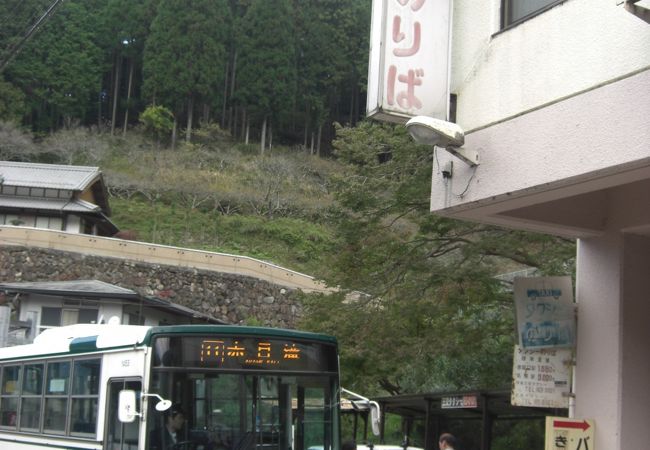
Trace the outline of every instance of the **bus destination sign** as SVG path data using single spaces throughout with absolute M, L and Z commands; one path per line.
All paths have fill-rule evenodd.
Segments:
M 299 340 L 268 338 L 249 336 L 162 336 L 157 338 L 154 345 L 156 354 L 154 366 L 179 367 L 197 367 L 221 369 L 239 369 L 305 371 L 336 371 L 338 358 L 335 346 L 320 343 Z
M 276 343 L 275 347 L 271 342 L 258 341 L 256 348 L 247 348 L 237 340 L 229 344 L 225 340 L 211 339 L 204 339 L 201 344 L 201 350 L 200 359 L 202 363 L 208 364 L 212 362 L 219 364 L 223 364 L 228 359 L 235 358 L 242 361 L 246 364 L 265 365 L 271 366 L 280 364 L 281 360 L 301 360 L 301 349 L 294 343 L 289 344 L 285 342 L 281 344 Z

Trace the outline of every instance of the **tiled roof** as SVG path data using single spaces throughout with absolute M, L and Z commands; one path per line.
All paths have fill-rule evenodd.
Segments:
M 57 189 L 64 189 L 76 191 L 82 191 L 94 182 L 101 174 L 98 167 L 59 165 L 31 163 L 0 161 L 0 176 L 4 185 L 10 186 L 35 187 Z

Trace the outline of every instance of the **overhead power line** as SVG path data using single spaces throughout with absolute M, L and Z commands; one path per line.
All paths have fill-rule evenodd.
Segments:
M 25 34 L 22 39 L 15 44 L 4 58 L 0 60 L 0 73 L 2 73 L 11 60 L 22 48 L 43 23 L 45 23 L 53 13 L 58 6 L 64 1 L 62 0 L 55 0 L 44 13 Z

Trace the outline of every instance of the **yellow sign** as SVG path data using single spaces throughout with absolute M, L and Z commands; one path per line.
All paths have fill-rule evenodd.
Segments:
M 545 450 L 595 450 L 594 435 L 595 429 L 594 421 L 590 419 L 573 419 L 562 417 L 546 417 Z

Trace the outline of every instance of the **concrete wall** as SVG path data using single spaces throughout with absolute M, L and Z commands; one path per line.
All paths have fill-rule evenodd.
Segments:
M 0 280 L 7 282 L 82 280 L 94 279 L 131 289 L 141 294 L 165 299 L 235 324 L 254 318 L 261 324 L 275 327 L 294 328 L 302 312 L 297 290 L 288 288 L 252 277 L 169 265 L 153 264 L 109 257 L 93 256 L 64 251 L 16 246 L 0 246 Z

